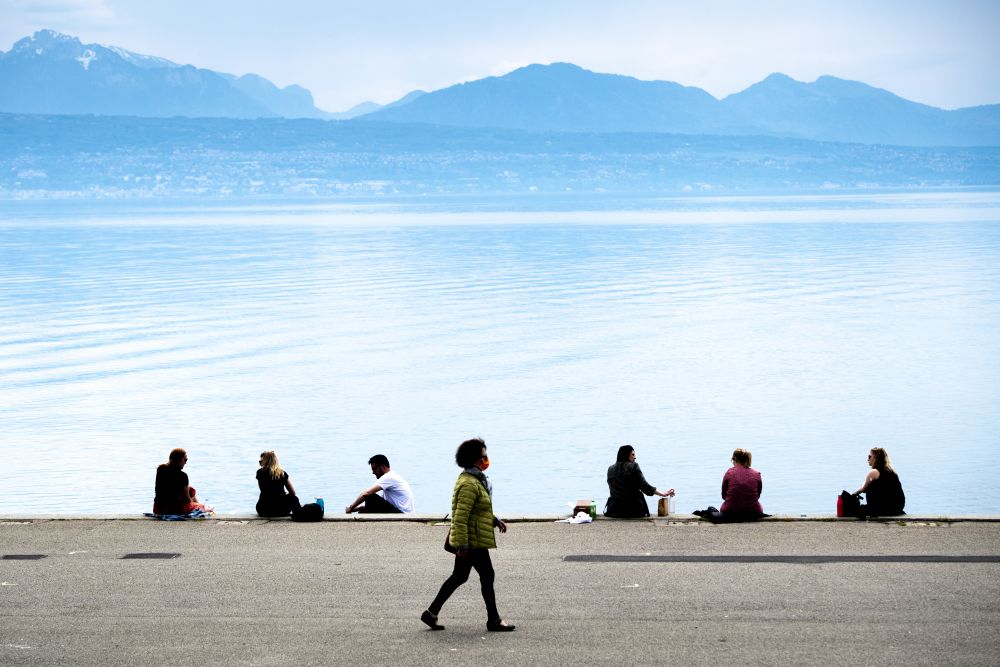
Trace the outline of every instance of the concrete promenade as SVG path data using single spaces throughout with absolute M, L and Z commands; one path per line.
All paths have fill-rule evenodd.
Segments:
M 443 632 L 430 632 L 417 619 L 451 569 L 452 558 L 441 549 L 447 528 L 427 517 L 409 521 L 343 519 L 313 525 L 235 517 L 186 522 L 113 519 L 0 518 L 0 665 L 374 665 L 667 664 L 1000 665 L 1000 521 L 952 521 L 939 517 L 907 517 L 905 521 L 801 520 L 713 526 L 684 515 L 667 518 L 573 525 L 539 521 L 513 522 L 493 556 L 500 613 L 519 628 L 512 634 L 485 633 L 485 615 L 475 573 L 442 610 Z

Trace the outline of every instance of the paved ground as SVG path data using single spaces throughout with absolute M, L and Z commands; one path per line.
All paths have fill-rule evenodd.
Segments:
M 327 522 L 317 525 L 276 521 L 167 523 L 151 521 L 2 521 L 0 530 L 0 665 L 109 664 L 176 665 L 505 664 L 1000 664 L 1000 522 L 788 522 L 719 526 L 679 521 L 601 521 L 588 525 L 514 523 L 494 556 L 500 612 L 519 629 L 510 635 L 485 633 L 485 616 L 475 577 L 452 598 L 440 617 L 448 630 L 430 633 L 417 619 L 450 570 L 451 558 L 440 548 L 447 528 L 414 522 Z M 699 556 L 790 556 L 883 556 L 880 562 L 703 562 Z M 992 556 L 994 562 L 896 562 L 898 556 Z M 174 559 L 122 559 L 127 553 L 178 552 Z M 607 562 L 603 555 L 642 557 L 627 562 Z M 10 559 L 33 554 L 47 556 L 39 560 Z M 689 562 L 662 562 L 665 557 L 681 557 Z

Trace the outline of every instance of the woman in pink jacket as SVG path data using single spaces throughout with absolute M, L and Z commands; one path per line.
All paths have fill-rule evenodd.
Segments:
M 732 455 L 733 466 L 725 473 L 722 483 L 722 497 L 724 501 L 720 510 L 713 507 L 693 513 L 714 523 L 750 521 L 765 517 L 759 500 L 762 490 L 762 481 L 761 474 L 751 467 L 752 455 L 748 450 L 737 448 Z

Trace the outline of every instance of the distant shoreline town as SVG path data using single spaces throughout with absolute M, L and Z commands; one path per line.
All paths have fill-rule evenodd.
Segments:
M 486 198 L 517 196 L 600 197 L 626 196 L 635 198 L 711 194 L 834 192 L 882 192 L 887 190 L 994 188 L 1000 185 L 1000 148 L 950 147 L 906 147 L 822 142 L 766 137 L 699 137 L 646 133 L 617 134 L 553 133 L 501 130 L 485 133 L 477 129 L 379 123 L 272 119 L 175 119 L 0 114 L 0 200 L 79 199 L 275 199 L 334 200 L 440 196 Z

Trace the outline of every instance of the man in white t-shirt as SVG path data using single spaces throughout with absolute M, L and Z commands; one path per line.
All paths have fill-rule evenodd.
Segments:
M 377 483 L 360 493 L 354 502 L 345 509 L 348 514 L 357 511 L 361 513 L 413 513 L 413 498 L 411 488 L 404 478 L 397 473 L 391 471 L 389 461 L 385 455 L 378 454 L 368 459 L 373 474 L 377 479 Z M 380 490 L 382 495 L 377 495 Z

